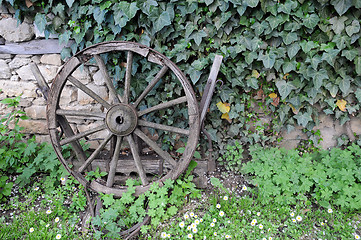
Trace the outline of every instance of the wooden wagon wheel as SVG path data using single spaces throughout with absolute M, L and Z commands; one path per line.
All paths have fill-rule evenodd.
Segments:
M 198 104 L 191 86 L 185 76 L 175 64 L 162 54 L 150 48 L 137 43 L 112 41 L 101 43 L 84 49 L 67 61 L 57 75 L 52 85 L 47 109 L 48 125 L 51 141 L 60 160 L 67 170 L 80 182 L 96 192 L 110 194 L 119 197 L 128 189 L 123 183 L 118 183 L 115 177 L 118 168 L 122 168 L 120 160 L 123 156 L 121 148 L 127 145 L 130 149 L 129 156 L 132 160 L 141 183 L 136 189 L 136 196 L 149 189 L 152 182 L 160 181 L 160 185 L 167 178 L 176 179 L 185 171 L 195 151 L 200 131 Z M 158 87 L 167 75 L 173 75 L 168 80 L 179 82 L 182 88 L 181 95 L 168 101 L 160 102 L 153 106 L 145 105 L 140 106 L 147 98 L 151 91 L 157 91 Z M 147 128 L 167 134 L 175 134 L 185 136 L 186 142 L 184 151 L 179 159 L 166 150 L 149 135 Z M 185 112 L 187 127 L 183 128 L 162 123 L 149 121 L 144 117 L 150 114 L 174 108 L 183 106 Z M 103 88 L 107 89 L 108 97 L 104 97 L 88 84 L 75 76 L 74 71 L 85 65 L 98 66 L 104 84 Z M 145 88 L 140 94 L 134 94 L 132 87 L 139 79 L 133 69 L 135 58 L 138 58 L 138 65 L 145 61 L 158 69 Z M 161 170 L 150 179 L 143 159 L 140 153 L 137 139 L 143 142 L 160 157 L 159 166 Z M 69 89 L 77 90 L 78 95 L 82 93 L 92 99 L 92 106 L 96 106 L 94 111 L 88 108 L 79 108 L 79 99 L 72 103 L 73 108 L 61 105 L 61 98 L 68 93 Z M 119 65 L 126 69 L 124 79 L 115 80 L 109 72 L 105 59 L 107 54 L 121 54 L 117 57 L 124 56 L 124 61 L 117 59 Z M 95 180 L 89 181 L 85 178 L 89 171 L 95 170 L 95 164 L 99 159 L 102 155 L 101 161 L 105 164 L 104 168 L 108 174 L 104 180 Z M 90 136 L 102 132 L 103 137 L 93 152 L 89 153 L 84 151 L 80 143 L 82 139 L 89 141 Z M 91 121 L 96 122 L 98 126 L 81 131 L 76 121 L 70 119 L 78 119 L 78 121 Z M 76 156 L 76 161 L 62 154 L 62 148 L 66 145 L 70 145 Z M 90 85 L 95 80 L 90 79 Z M 63 131 L 58 131 L 60 126 Z M 165 88 L 161 88 L 162 93 Z

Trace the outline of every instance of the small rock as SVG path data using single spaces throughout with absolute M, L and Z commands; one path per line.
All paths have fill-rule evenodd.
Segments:
M 24 22 L 19 25 L 18 24 L 16 19 L 12 18 L 7 18 L 5 19 L 1 19 L 0 22 L 0 34 L 6 41 L 15 42 L 20 42 L 27 41 L 32 39 L 34 35 L 34 31 L 33 26 Z
M 46 64 L 60 66 L 62 65 L 62 61 L 61 58 L 59 54 L 46 54 L 48 55 L 44 55 L 40 58 L 40 62 L 44 64 Z

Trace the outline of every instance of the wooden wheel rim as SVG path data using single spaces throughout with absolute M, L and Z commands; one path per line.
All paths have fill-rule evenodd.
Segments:
M 177 77 L 183 88 L 185 95 L 184 99 L 187 103 L 188 115 L 189 133 L 186 145 L 183 154 L 172 170 L 168 172 L 165 176 L 157 180 L 161 186 L 163 181 L 169 178 L 174 179 L 178 178 L 186 169 L 193 156 L 198 140 L 200 129 L 198 104 L 191 85 L 182 72 L 175 64 L 166 57 L 158 52 L 146 46 L 137 43 L 129 42 L 114 41 L 112 42 L 105 42 L 91 46 L 79 52 L 66 62 L 57 75 L 51 87 L 51 92 L 47 108 L 48 127 L 52 144 L 60 161 L 71 175 L 72 175 L 82 184 L 99 193 L 112 194 L 119 197 L 128 189 L 124 186 L 109 187 L 96 181 L 88 182 L 82 173 L 87 166 L 83 165 L 83 169 L 74 170 L 69 167 L 66 160 L 62 154 L 62 148 L 60 143 L 65 141 L 60 139 L 57 129 L 58 125 L 69 125 L 66 118 L 60 112 L 59 105 L 60 97 L 66 82 L 70 81 L 71 75 L 81 64 L 86 62 L 90 59 L 102 53 L 106 53 L 116 51 L 125 51 L 138 54 L 146 58 L 151 62 L 156 63 L 170 70 Z M 136 187 L 136 196 L 149 189 L 151 184 L 149 183 Z M 132 108 L 126 103 L 113 104 L 105 105 L 108 110 L 116 108 L 120 105 L 126 108 Z M 131 142 L 131 137 L 126 133 L 116 134 L 116 132 L 110 130 L 111 134 L 120 137 L 124 137 Z M 137 128 L 137 122 L 134 127 L 129 127 L 130 132 L 135 132 L 140 134 Z M 79 147 L 80 145 L 77 139 L 71 143 L 73 147 Z M 138 116 L 145 112 L 137 111 Z M 71 136 L 73 134 L 65 132 L 65 135 Z M 108 88 L 109 92 L 112 91 Z

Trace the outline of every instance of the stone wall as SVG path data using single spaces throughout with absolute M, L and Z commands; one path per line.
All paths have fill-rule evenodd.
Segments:
M 24 132 L 28 134 L 36 134 L 38 142 L 49 141 L 46 118 L 46 104 L 45 100 L 37 95 L 36 91 L 37 87 L 35 78 L 30 67 L 30 63 L 36 63 L 49 85 L 51 85 L 52 81 L 63 63 L 60 56 L 60 52 L 55 53 L 35 55 L 31 54 L 0 54 L 0 89 L 2 89 L 0 96 L 0 100 L 10 97 L 21 96 L 20 106 L 31 119 L 20 121 L 20 125 L 24 128 Z M 18 25 L 17 20 L 13 18 L 13 11 L 0 6 L 0 51 L 6 49 L 7 43 L 20 43 L 43 38 L 43 37 L 32 23 L 28 21 Z M 320 124 L 313 130 L 320 130 L 323 140 L 321 143 L 322 148 L 329 148 L 337 145 L 337 137 L 346 134 L 350 139 L 354 139 L 354 134 L 361 135 L 361 120 L 356 117 L 352 117 L 350 122 L 341 126 L 338 121 L 334 121 L 331 117 L 321 113 L 320 116 Z M 95 104 L 93 99 L 73 86 L 69 85 L 65 87 L 60 103 L 64 108 L 93 110 L 97 110 L 99 106 Z M 86 66 L 81 70 L 74 71 L 73 75 L 101 96 L 106 99 L 108 98 L 108 92 L 105 86 L 98 68 L 94 66 Z M 289 133 L 285 131 L 279 134 L 283 139 L 280 143 L 281 146 L 287 148 L 295 148 L 301 140 L 306 140 L 307 137 L 299 126 L 295 130 Z M 83 131 L 92 128 L 99 124 L 93 120 L 69 119 L 75 131 Z M 5 106 L 0 104 L 0 115 L 6 114 L 8 110 Z M 271 119 L 265 117 L 261 119 L 265 123 L 269 123 Z M 93 141 L 91 147 L 95 147 L 100 143 Z M 94 138 L 103 137 L 101 131 L 97 136 L 93 136 Z M 76 130 L 73 123 L 78 125 Z

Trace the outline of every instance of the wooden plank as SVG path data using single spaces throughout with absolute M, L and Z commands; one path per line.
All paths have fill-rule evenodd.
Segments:
M 32 40 L 27 42 L 15 43 L 10 43 L 6 42 L 5 45 L 0 45 L 0 54 L 23 54 L 27 55 L 46 54 L 60 54 L 63 48 L 71 46 L 75 41 L 71 40 L 66 45 L 64 44 L 59 44 L 59 40 L 57 39 L 43 39 L 39 40 Z

